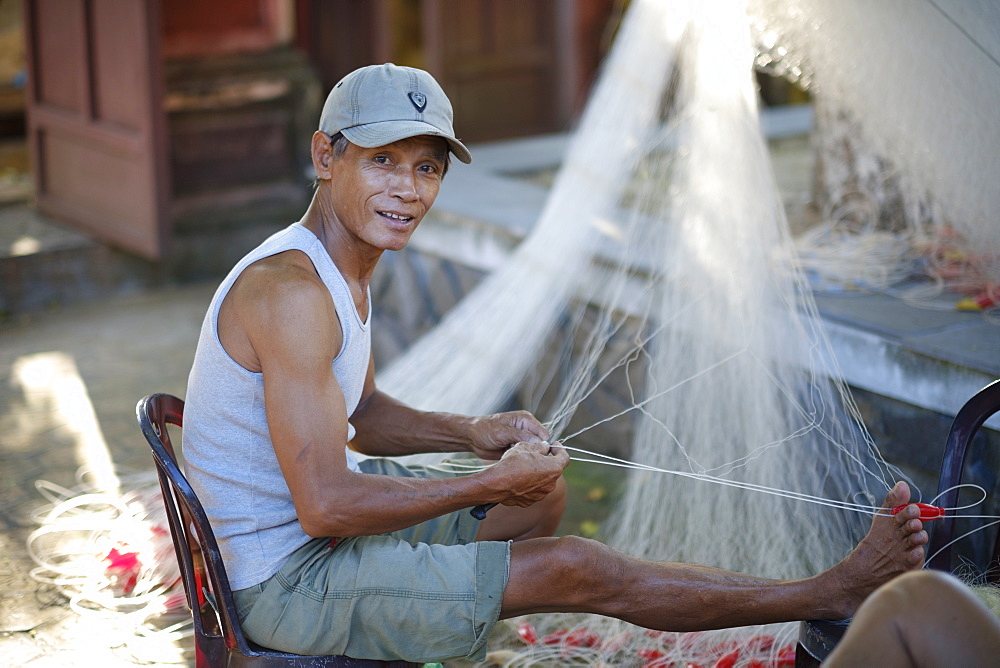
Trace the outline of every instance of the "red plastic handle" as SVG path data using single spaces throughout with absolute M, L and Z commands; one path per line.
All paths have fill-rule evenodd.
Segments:
M 944 508 L 939 507 L 923 503 L 908 503 L 893 508 L 891 512 L 894 516 L 909 505 L 917 505 L 920 511 L 919 519 L 922 521 L 931 521 L 945 516 L 945 512 Z

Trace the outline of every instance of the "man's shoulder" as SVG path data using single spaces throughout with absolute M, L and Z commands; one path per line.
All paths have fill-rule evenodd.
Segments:
M 256 291 L 279 291 L 290 289 L 294 291 L 303 290 L 309 291 L 313 288 L 319 289 L 325 287 L 309 257 L 301 250 L 288 250 L 257 260 L 246 267 L 241 273 L 235 284 L 243 289 L 252 288 Z
M 331 356 L 322 346 L 337 349 L 340 331 L 331 295 L 314 270 L 307 256 L 297 251 L 287 251 L 254 262 L 245 268 L 230 289 L 221 306 L 218 318 L 219 337 L 227 353 L 240 365 L 253 372 L 262 372 L 265 359 L 288 354 L 293 351 L 300 356 L 319 344 L 318 353 L 322 358 Z
M 261 309 L 277 315 L 302 308 L 312 309 L 318 306 L 332 305 L 329 291 L 317 273 L 308 256 L 300 250 L 289 250 L 257 260 L 246 267 L 234 284 L 231 293 L 234 301 L 253 310 Z
M 289 249 L 258 259 L 246 266 L 240 275 L 241 280 L 249 276 L 256 279 L 266 278 L 272 280 L 296 280 L 306 278 L 319 281 L 319 277 L 309 257 L 304 251 L 296 249 Z

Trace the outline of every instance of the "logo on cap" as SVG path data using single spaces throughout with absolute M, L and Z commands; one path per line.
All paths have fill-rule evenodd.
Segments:
M 426 107 L 427 99 L 423 93 L 417 92 L 409 92 L 408 96 L 411 102 L 417 110 L 417 111 L 422 113 Z

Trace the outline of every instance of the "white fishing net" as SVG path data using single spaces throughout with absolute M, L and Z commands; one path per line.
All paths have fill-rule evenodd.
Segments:
M 945 307 L 978 310 L 1000 303 L 1000 190 L 996 186 L 1000 172 L 996 158 L 1000 143 L 1000 128 L 993 122 L 1000 95 L 1000 5 L 989 0 L 749 0 L 751 19 L 760 67 L 795 80 L 814 94 L 817 123 L 816 143 L 823 162 L 818 177 L 823 223 L 801 240 L 802 262 L 832 283 L 853 288 L 888 290 L 930 307 L 929 299 L 946 292 L 951 296 Z M 930 286 L 900 286 L 901 281 L 916 276 Z
M 813 574 L 843 558 L 870 525 L 870 515 L 899 473 L 888 469 L 861 423 L 822 330 L 810 292 L 796 264 L 788 228 L 761 131 L 752 72 L 754 55 L 745 8 L 733 0 L 689 2 L 633 1 L 539 224 L 507 267 L 491 276 L 427 337 L 378 379 L 382 390 L 422 407 L 460 412 L 497 410 L 518 387 L 562 442 L 572 448 L 580 430 L 566 431 L 574 409 L 613 371 L 627 367 L 628 403 L 613 419 L 628 420 L 634 435 L 627 460 L 636 465 L 602 539 L 638 557 L 706 564 L 771 577 L 799 577 Z M 739 644 L 745 656 L 787 654 L 793 629 L 748 629 L 683 637 L 639 632 L 613 620 L 551 614 L 522 622 L 522 634 L 550 639 L 509 649 L 503 660 L 512 664 L 568 661 L 638 664 L 652 657 L 697 660 Z M 553 358 L 551 339 L 558 325 L 557 336 L 571 343 Z M 601 458 L 572 449 L 575 459 Z

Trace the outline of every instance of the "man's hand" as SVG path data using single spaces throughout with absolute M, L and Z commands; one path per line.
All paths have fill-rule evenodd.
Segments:
M 505 495 L 499 502 L 505 505 L 527 507 L 542 499 L 554 490 L 569 459 L 569 455 L 564 448 L 541 441 L 518 443 L 506 450 L 498 463 L 492 466 L 487 473 L 498 477 L 498 482 Z
M 528 411 L 516 411 L 480 417 L 473 419 L 472 440 L 472 451 L 483 460 L 496 460 L 501 458 L 506 450 L 516 443 L 523 442 L 541 442 L 549 440 L 549 431 Z

